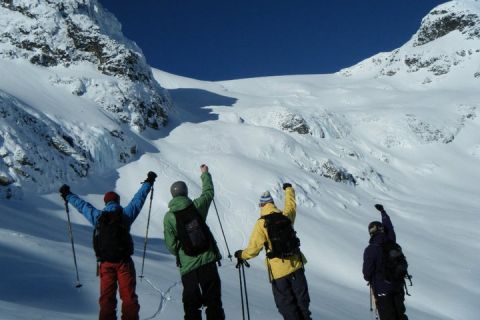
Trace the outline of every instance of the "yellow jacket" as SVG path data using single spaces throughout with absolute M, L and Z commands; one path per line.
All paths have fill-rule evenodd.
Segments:
M 266 263 L 270 280 L 284 277 L 303 267 L 306 262 L 306 260 L 302 253 L 298 256 L 296 256 L 285 259 L 278 258 L 266 259 Z M 242 251 L 241 258 L 247 260 L 256 257 L 263 248 L 266 241 L 268 244 L 268 248 L 272 247 L 267 231 L 264 225 L 266 220 L 260 219 L 256 222 L 249 241 L 248 247 Z M 285 203 L 283 213 L 286 216 L 294 223 L 296 215 L 296 209 L 295 192 L 293 188 L 289 187 L 285 191 Z M 272 203 L 266 203 L 261 209 L 261 217 L 265 216 L 275 212 L 282 212 Z

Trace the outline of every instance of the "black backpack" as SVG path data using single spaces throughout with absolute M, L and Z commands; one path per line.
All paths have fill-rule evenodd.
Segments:
M 193 203 L 191 205 L 183 210 L 174 213 L 176 220 L 177 237 L 184 252 L 189 256 L 197 256 L 207 251 L 212 248 L 215 242 L 212 234 L 206 223 L 202 218 Z
M 120 262 L 131 256 L 134 250 L 133 241 L 129 231 L 129 224 L 123 214 L 123 209 L 120 208 L 113 212 L 103 211 L 97 221 L 93 235 L 93 246 L 98 261 Z
M 393 241 L 386 241 L 382 246 L 383 253 L 384 271 L 385 280 L 389 282 L 401 282 L 408 278 L 411 281 L 411 276 L 408 272 L 408 263 L 400 245 Z
M 297 237 L 291 221 L 288 217 L 280 213 L 275 212 L 260 218 L 266 220 L 264 225 L 267 231 L 272 247 L 269 249 L 266 242 L 267 258 L 278 258 L 285 259 L 300 254 L 300 241 Z

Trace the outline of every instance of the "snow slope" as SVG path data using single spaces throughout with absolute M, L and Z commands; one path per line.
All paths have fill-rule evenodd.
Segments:
M 124 206 L 137 189 L 149 170 L 159 173 L 154 195 L 144 280 L 137 283 L 142 319 L 182 319 L 181 288 L 174 258 L 164 248 L 162 222 L 168 204 L 170 183 L 180 179 L 188 183 L 192 197 L 200 193 L 199 164 L 208 163 L 214 180 L 217 206 L 232 252 L 246 245 L 251 229 L 259 215 L 257 204 L 261 192 L 270 190 L 277 204 L 282 207 L 282 182 L 292 182 L 297 191 L 298 211 L 296 226 L 307 259 L 306 272 L 309 283 L 314 319 L 364 319 L 370 317 L 368 288 L 361 277 L 362 252 L 368 242 L 367 223 L 380 218 L 372 205 L 383 202 L 393 221 L 399 241 L 409 260 L 414 283 L 406 302 L 410 319 L 452 319 L 473 320 L 478 318 L 480 289 L 479 262 L 479 189 L 480 133 L 478 79 L 471 75 L 472 67 L 480 65 L 479 55 L 472 55 L 463 67 L 441 75 L 428 74 L 434 81 L 423 84 L 424 75 L 405 71 L 384 77 L 361 64 L 333 75 L 272 77 L 218 82 L 197 81 L 154 70 L 154 77 L 168 92 L 176 106 L 169 114 L 169 122 L 159 136 L 138 138 L 139 159 L 120 166 L 117 170 L 97 170 L 87 179 L 71 181 L 67 175 L 63 181 L 71 184 L 74 191 L 100 208 L 104 191 L 113 189 L 120 193 Z M 63 204 L 55 190 L 59 182 L 54 182 L 38 194 L 30 185 L 22 185 L 23 196 L 0 201 L 0 275 L 0 319 L 93 319 L 97 312 L 98 280 L 95 276 L 95 261 L 91 243 L 91 228 L 83 217 L 73 210 L 71 214 L 82 288 L 74 289 L 75 275 Z M 246 271 L 252 319 L 280 319 L 275 307 L 261 253 Z M 241 319 L 237 269 L 225 258 L 220 271 L 227 319 Z M 132 228 L 136 249 L 134 259 L 139 273 L 148 209 L 146 205 Z M 12 91 L 35 92 L 38 82 L 15 81 L 27 72 L 12 73 L 12 83 L 23 83 L 21 88 L 11 84 L 9 101 L 23 110 Z M 44 114 L 53 114 L 57 105 L 51 99 L 67 102 L 69 97 L 55 94 L 52 98 L 40 96 L 33 105 Z M 207 219 L 225 257 L 227 253 L 213 206 Z M 38 72 L 38 78 L 47 77 L 48 72 L 20 62 L 2 61 L 2 67 Z M 458 6 L 465 5 L 479 15 L 478 2 L 466 0 L 450 2 L 439 9 L 457 13 Z M 85 105 L 85 114 L 101 126 L 110 126 L 109 117 L 98 116 Z M 103 145 L 98 150 L 98 158 L 108 160 L 113 149 Z M 459 46 L 478 44 L 478 39 L 468 39 L 457 33 Z M 1 82 L 0 90 L 6 91 L 7 82 Z M 80 132 L 88 125 L 79 123 Z

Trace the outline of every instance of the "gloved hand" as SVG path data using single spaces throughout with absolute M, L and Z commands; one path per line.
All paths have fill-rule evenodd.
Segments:
M 383 205 L 379 204 L 375 204 L 375 208 L 379 211 L 383 213 L 384 212 L 385 212 Z
M 283 190 L 287 190 L 285 189 L 293 186 L 289 183 L 284 183 L 283 186 Z
M 244 250 L 237 250 L 234 254 L 235 258 L 242 260 L 241 255 L 242 255 L 242 251 Z
M 70 187 L 68 185 L 64 184 L 59 188 L 59 192 L 62 198 L 66 201 L 66 197 L 70 194 L 71 194 Z
M 157 178 L 157 174 L 155 172 L 151 171 L 149 173 L 148 171 L 147 178 L 144 182 L 148 182 L 152 184 L 154 183 L 156 178 Z

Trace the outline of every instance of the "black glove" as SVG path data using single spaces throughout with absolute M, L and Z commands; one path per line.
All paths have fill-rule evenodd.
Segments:
M 147 180 L 146 178 L 145 182 L 150 182 L 148 183 L 152 184 L 154 183 L 156 178 L 157 178 L 157 174 L 155 172 L 151 171 L 147 173 Z
M 237 259 L 237 261 L 236 268 L 238 269 L 242 266 L 250 267 L 249 263 L 247 262 L 248 261 L 241 258 L 243 250 L 237 250 L 234 254 L 234 255 Z
M 242 251 L 244 250 L 237 250 L 234 254 L 235 258 L 242 260 L 241 255 L 242 255 Z
M 283 186 L 283 190 L 287 190 L 285 189 L 293 186 L 289 183 L 284 183 Z
M 385 212 L 383 205 L 379 204 L 375 204 L 375 208 L 379 211 L 383 213 L 384 212 Z
M 59 189 L 60 194 L 62 198 L 66 201 L 66 199 L 67 195 L 71 194 L 70 187 L 68 185 L 64 184 L 65 185 L 62 185 Z

